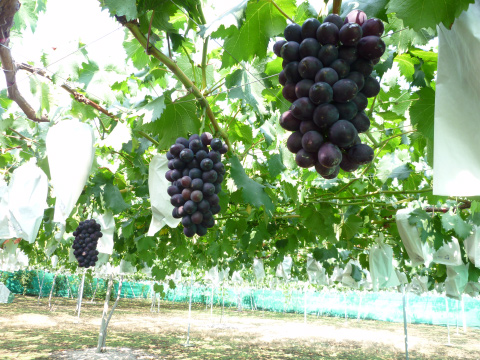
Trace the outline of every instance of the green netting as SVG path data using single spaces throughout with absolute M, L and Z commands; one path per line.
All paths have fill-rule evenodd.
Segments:
M 306 292 L 290 289 L 282 290 L 260 289 L 248 287 L 213 287 L 213 300 L 212 296 L 212 287 L 194 284 L 192 294 L 192 302 L 199 304 L 218 306 L 233 307 L 239 309 L 261 310 L 277 312 L 296 313 L 320 316 L 328 316 L 396 322 L 403 322 L 403 311 L 402 294 L 397 292 L 370 292 L 325 290 L 320 292 L 311 290 Z M 408 323 L 439 325 L 462 323 L 466 318 L 466 326 L 480 328 L 480 301 L 464 295 L 463 310 L 461 302 L 456 300 L 430 294 L 418 296 L 410 292 L 407 296 L 407 319 Z M 121 298 L 151 298 L 153 293 L 153 281 L 148 283 L 124 281 L 122 287 Z M 77 296 L 81 276 L 69 276 L 59 275 L 56 279 L 55 296 Z M 162 299 L 166 301 L 188 303 L 190 296 L 190 289 L 187 283 L 181 283 L 174 289 L 167 289 Z M 91 298 L 96 287 L 96 299 L 104 298 L 106 285 L 103 279 L 93 279 L 93 281 L 85 280 L 84 298 Z M 13 293 L 22 294 L 24 289 L 18 280 L 24 272 L 18 272 L 14 274 L 8 274 L 8 279 L 4 283 Z M 33 278 L 27 289 L 26 294 L 39 296 L 40 287 L 38 279 L 43 280 L 43 272 L 31 271 Z M 49 296 L 54 274 L 46 273 L 41 296 Z M 115 295 L 118 289 L 118 283 L 115 283 Z

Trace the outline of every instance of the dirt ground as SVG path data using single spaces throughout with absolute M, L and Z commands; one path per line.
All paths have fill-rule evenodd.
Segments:
M 192 309 L 189 344 L 194 346 L 186 346 L 188 323 L 188 303 L 161 303 L 160 312 L 151 312 L 149 301 L 121 299 L 108 328 L 107 353 L 95 354 L 103 303 L 83 302 L 80 321 L 75 314 L 75 299 L 56 298 L 52 312 L 48 308 L 48 302 L 43 298 L 37 306 L 37 298 L 17 296 L 12 304 L 0 304 L 0 359 L 66 359 L 70 360 L 91 359 L 120 359 L 124 360 L 143 359 L 335 359 L 405 359 L 405 348 L 403 324 L 338 318 L 308 316 L 305 324 L 303 314 L 287 314 L 245 310 L 240 312 L 232 308 L 225 308 L 222 316 L 222 307 L 214 307 L 213 315 L 205 305 L 195 304 Z M 409 359 L 480 359 L 480 330 L 469 328 L 464 332 L 462 328 L 450 327 L 450 345 L 448 339 L 446 327 L 408 324 Z

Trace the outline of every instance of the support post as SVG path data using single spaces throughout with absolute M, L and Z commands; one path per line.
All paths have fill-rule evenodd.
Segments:
M 40 287 L 39 290 L 39 296 L 37 301 L 37 305 L 41 304 L 40 303 L 40 299 L 42 294 L 42 291 L 45 279 L 45 275 L 46 271 L 44 269 L 43 274 L 41 285 L 39 282 Z M 39 281 L 39 276 L 37 271 L 37 276 Z
M 467 331 L 466 320 L 464 304 L 464 297 L 462 293 L 461 305 L 462 313 L 463 330 L 465 334 Z
M 450 339 L 450 335 L 449 318 L 449 311 L 448 300 L 446 296 L 445 298 L 446 309 L 447 317 L 447 331 L 448 341 L 447 345 L 450 346 L 451 346 Z
M 405 352 L 406 360 L 410 359 L 409 358 L 408 351 L 408 342 L 407 323 L 406 304 L 406 299 L 405 286 L 406 285 L 402 284 L 402 289 L 403 309 L 404 328 L 405 346 Z
M 84 285 L 85 281 L 86 269 L 85 267 L 84 269 L 80 286 L 78 292 L 78 297 L 76 310 L 78 315 L 78 320 L 76 321 L 79 321 L 80 317 L 82 301 L 83 297 Z
M 190 290 L 189 309 L 188 325 L 187 334 L 187 340 L 185 344 L 183 345 L 186 347 L 188 347 L 195 346 L 189 342 L 190 338 L 190 334 L 191 316 L 191 307 L 192 303 L 193 289 L 192 290 L 193 284 L 193 271 L 191 274 L 190 286 Z

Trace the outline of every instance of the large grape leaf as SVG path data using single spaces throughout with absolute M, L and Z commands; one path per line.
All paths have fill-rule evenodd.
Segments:
M 468 224 L 461 218 L 459 214 L 456 214 L 449 212 L 442 215 L 441 221 L 443 228 L 447 231 L 454 230 L 455 232 L 460 238 L 465 239 L 470 233 L 472 229 L 472 225 Z
M 154 135 L 158 135 L 158 149 L 167 149 L 175 142 L 176 138 L 181 136 L 185 137 L 187 134 L 198 133 L 200 126 L 200 122 L 196 113 L 196 106 L 194 95 L 190 94 L 173 102 L 167 94 L 165 97 L 165 108 L 158 119 L 152 118 L 152 122 L 143 126 L 145 130 L 149 131 Z
M 264 206 L 266 211 L 271 214 L 274 212 L 274 205 L 272 201 L 265 191 L 264 186 L 258 183 L 247 176 L 244 169 L 239 160 L 236 156 L 232 156 L 229 161 L 231 166 L 230 174 L 235 183 L 237 187 L 242 189 L 242 194 L 245 201 L 257 207 Z
M 105 0 L 104 7 L 108 9 L 111 15 L 124 16 L 126 17 L 127 21 L 137 18 L 137 9 L 135 0 Z
M 412 124 L 416 127 L 419 132 L 426 138 L 433 141 L 434 135 L 434 119 L 435 97 L 435 91 L 431 88 L 423 88 L 415 93 L 418 97 L 418 101 L 414 101 L 409 111 Z
M 23 30 L 28 26 L 32 32 L 35 32 L 39 15 L 46 10 L 46 0 L 23 0 L 19 9 L 15 15 L 14 22 L 12 30 L 17 33 L 22 34 Z
M 397 17 L 404 21 L 405 26 L 417 31 L 423 28 L 430 28 L 435 29 L 436 25 L 442 23 L 448 28 L 461 13 L 462 12 L 468 9 L 469 5 L 475 2 L 475 0 L 444 0 L 440 1 L 436 0 L 390 0 L 388 4 L 388 12 L 392 12 L 396 13 Z
M 272 1 L 264 0 L 250 2 L 247 6 L 245 20 L 239 30 L 230 37 L 225 40 L 224 46 L 225 52 L 223 56 L 222 66 L 227 67 L 231 66 L 241 61 L 248 61 L 253 59 L 254 57 L 265 58 L 267 53 L 267 46 L 271 38 L 283 33 L 287 23 L 285 18 L 272 3 Z M 291 14 L 296 10 L 295 1 L 291 0 L 281 0 L 276 3 L 286 12 Z

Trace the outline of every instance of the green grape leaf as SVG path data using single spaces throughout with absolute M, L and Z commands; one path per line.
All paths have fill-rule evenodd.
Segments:
M 242 195 L 245 201 L 259 208 L 259 207 L 264 206 L 266 211 L 269 215 L 273 214 L 274 210 L 274 205 L 272 201 L 265 191 L 264 186 L 258 183 L 247 176 L 244 169 L 239 160 L 236 156 L 232 156 L 229 160 L 231 167 L 230 172 L 231 176 L 235 183 L 237 187 L 242 189 Z
M 362 277 L 363 277 L 363 273 L 361 269 L 357 266 L 355 264 L 351 264 L 352 268 L 351 277 L 357 282 L 361 281 Z
M 275 178 L 276 177 L 287 168 L 283 165 L 281 154 L 274 154 L 273 156 L 268 159 L 267 163 L 270 175 Z
M 196 113 L 195 97 L 192 93 L 182 98 L 172 101 L 168 95 L 165 95 L 165 108 L 158 119 L 148 124 L 143 125 L 144 129 L 150 132 L 154 135 L 158 135 L 159 149 L 167 149 L 175 142 L 176 138 L 183 136 L 190 133 L 198 133 L 200 128 L 200 122 Z
M 415 93 L 418 100 L 413 102 L 412 106 L 410 108 L 409 112 L 412 124 L 416 127 L 419 132 L 428 140 L 434 140 L 434 119 L 435 97 L 435 91 L 430 88 L 423 88 Z
M 272 37 L 282 34 L 287 24 L 286 19 L 270 1 L 266 0 L 260 0 L 248 3 L 245 14 L 245 20 L 240 28 L 231 36 L 226 39 L 224 45 L 225 50 L 222 63 L 222 67 L 229 67 L 241 61 L 249 61 L 256 57 L 261 58 L 265 58 L 267 54 L 267 47 L 269 42 Z M 281 9 L 288 13 L 293 13 L 296 7 L 294 0 L 280 0 L 276 2 Z
M 106 183 L 104 190 L 104 196 L 105 206 L 109 209 L 115 214 L 117 214 L 125 210 L 130 207 L 124 200 L 118 188 L 114 185 L 110 183 Z
M 388 0 L 345 0 L 342 4 L 340 15 L 343 18 L 347 16 L 347 14 L 353 10 L 361 10 L 365 12 L 369 18 L 375 17 L 383 20 L 387 21 L 386 11 L 386 7 L 388 3 Z M 331 13 L 331 5 L 330 9 L 329 13 Z
M 426 28 L 435 29 L 438 24 L 443 23 L 448 29 L 456 18 L 464 11 L 468 9 L 469 5 L 475 2 L 475 0 L 444 0 L 440 2 L 436 0 L 389 0 L 386 11 L 396 13 L 397 17 L 403 20 L 405 26 L 417 31 Z
M 357 233 L 362 226 L 363 224 L 363 219 L 359 216 L 349 216 L 346 221 L 342 224 L 341 231 L 341 239 L 345 240 L 349 240 L 353 238 Z
M 139 115 L 144 115 L 143 122 L 144 124 L 148 124 L 159 119 L 166 107 L 165 104 L 165 100 L 164 96 L 160 96 L 149 102 L 145 105 L 139 109 Z
M 469 236 L 472 230 L 472 225 L 469 224 L 462 219 L 459 214 L 455 214 L 451 212 L 446 213 L 441 215 L 441 219 L 442 227 L 447 231 L 454 230 L 458 237 L 464 239 Z
M 400 70 L 400 72 L 407 80 L 411 82 L 413 80 L 413 76 L 415 72 L 415 65 L 420 63 L 420 61 L 416 58 L 406 53 L 396 56 L 394 60 L 398 65 Z
M 315 260 L 316 260 L 323 263 L 324 262 L 332 258 L 334 259 L 338 259 L 339 255 L 337 248 L 333 247 L 329 249 L 325 248 L 318 248 L 318 247 L 314 249 L 312 254 Z
M 106 0 L 103 2 L 104 8 L 108 9 L 111 15 L 124 16 L 126 17 L 127 21 L 129 21 L 137 18 L 138 14 L 137 15 L 136 0 Z

